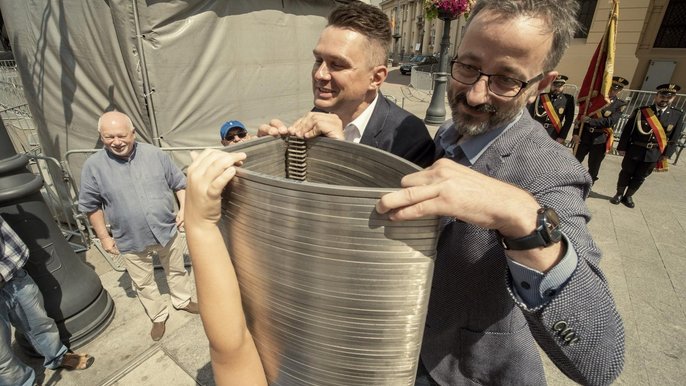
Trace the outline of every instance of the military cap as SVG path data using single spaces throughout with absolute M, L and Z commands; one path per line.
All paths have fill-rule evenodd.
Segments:
M 568 79 L 568 77 L 564 75 L 558 75 L 553 81 L 552 83 L 555 83 L 564 85 Z
M 673 84 L 662 84 L 657 87 L 657 90 L 659 94 L 669 94 L 673 95 L 677 93 L 681 88 L 679 85 Z
M 629 82 L 627 79 L 618 76 L 614 76 L 612 79 L 612 87 L 616 89 L 620 89 L 625 87 L 628 86 Z

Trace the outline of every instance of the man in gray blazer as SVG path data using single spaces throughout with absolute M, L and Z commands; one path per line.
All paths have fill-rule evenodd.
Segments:
M 554 70 L 575 32 L 578 3 L 572 0 L 479 0 L 472 10 L 462 40 L 452 63 L 448 95 L 453 117 L 440 128 L 435 138 L 438 160 L 426 170 L 406 176 L 402 181 L 404 189 L 383 196 L 376 209 L 396 221 L 434 215 L 443 216 L 431 293 L 416 385 L 538 385 L 547 383 L 536 343 L 569 378 L 581 384 L 609 384 L 621 373 L 624 361 L 624 327 L 604 276 L 598 265 L 601 253 L 586 227 L 591 215 L 584 204 L 592 182 L 588 173 L 563 146 L 552 140 L 524 108 L 558 75 Z
M 356 1 L 337 8 L 330 14 L 327 27 L 323 30 L 314 51 L 314 65 L 312 71 L 313 92 L 315 108 L 290 126 L 275 118 L 258 129 L 258 136 L 269 135 L 279 136 L 292 135 L 309 138 L 321 135 L 369 145 L 392 153 L 425 168 L 433 162 L 434 144 L 424 123 L 417 117 L 399 107 L 381 94 L 380 89 L 388 74 L 386 64 L 391 38 L 390 19 L 377 7 Z

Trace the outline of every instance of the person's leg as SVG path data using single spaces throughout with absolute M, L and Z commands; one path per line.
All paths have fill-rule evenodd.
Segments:
M 154 276 L 154 270 L 152 258 L 152 251 L 149 249 L 140 253 L 129 253 L 123 254 L 126 264 L 126 268 L 131 279 L 139 300 L 143 306 L 149 318 L 154 322 L 164 322 L 168 317 L 168 310 L 167 305 L 160 294 Z
M 21 269 L 16 272 L 14 277 L 8 284 L 13 292 L 13 305 L 10 315 L 12 323 L 30 342 L 36 351 L 44 357 L 44 366 L 51 369 L 60 367 L 63 356 L 68 352 L 67 348 L 62 342 L 56 325 L 53 319 L 47 316 L 44 306 L 42 294 L 33 280 L 25 270 Z
M 3 288 L 0 288 L 0 385 L 20 385 L 33 386 L 35 379 L 35 373 L 33 369 L 22 362 L 18 359 L 12 350 L 11 345 L 11 327 L 10 322 L 11 302 L 11 291 L 6 291 L 7 285 Z
M 588 159 L 589 173 L 592 178 L 594 183 L 598 180 L 598 176 L 601 164 L 606 154 L 605 149 L 605 143 L 593 145 L 589 152 L 589 161 Z
M 576 158 L 581 164 L 588 153 L 591 145 L 584 142 L 580 142 L 577 148 L 575 155 Z
M 636 166 L 632 177 L 627 189 L 626 194 L 623 201 L 625 205 L 631 208 L 635 207 L 635 201 L 633 200 L 633 196 L 638 190 L 645 180 L 653 171 L 655 167 L 656 163 L 654 162 L 635 162 Z
M 183 253 L 185 249 L 185 239 L 177 232 L 173 239 L 164 247 L 158 251 L 160 262 L 166 274 L 166 277 L 169 288 L 172 305 L 177 309 L 181 309 L 187 306 L 191 300 L 190 278 L 185 268 Z

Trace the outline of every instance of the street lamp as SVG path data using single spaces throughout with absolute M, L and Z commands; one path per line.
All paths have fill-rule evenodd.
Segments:
M 450 42 L 450 28 L 452 19 L 447 16 L 439 15 L 439 18 L 444 21 L 443 34 L 440 45 L 439 70 L 435 75 L 433 92 L 430 104 L 426 112 L 425 122 L 431 124 L 439 124 L 443 122 L 446 114 L 445 105 L 446 84 L 448 79 L 448 50 Z

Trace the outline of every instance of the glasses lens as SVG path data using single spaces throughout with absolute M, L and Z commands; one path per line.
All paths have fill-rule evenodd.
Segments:
M 227 135 L 225 138 L 225 140 L 230 141 L 234 140 L 236 137 L 241 138 L 241 139 L 246 137 L 247 136 L 247 132 L 246 130 L 242 130 L 237 132 L 227 134 Z
M 523 82 L 519 80 L 505 76 L 497 75 L 491 75 L 489 78 L 489 87 L 490 91 L 497 95 L 501 96 L 512 97 L 518 95 L 523 86 Z
M 469 66 L 457 61 L 453 61 L 451 68 L 451 76 L 458 82 L 470 85 L 475 83 L 478 79 L 481 73 L 476 68 Z

